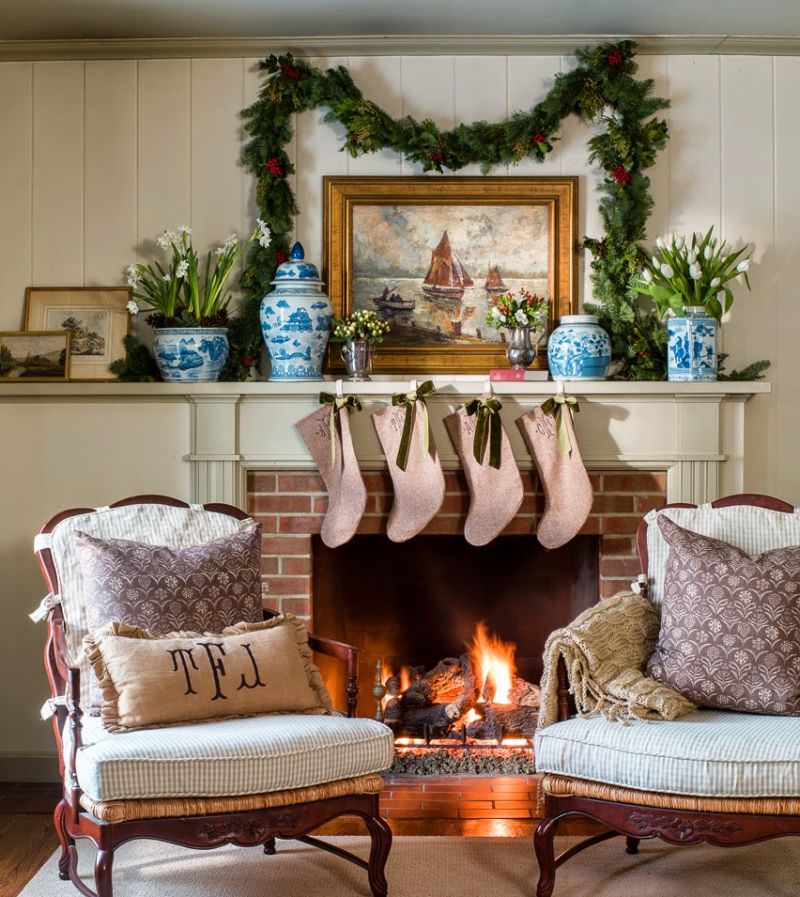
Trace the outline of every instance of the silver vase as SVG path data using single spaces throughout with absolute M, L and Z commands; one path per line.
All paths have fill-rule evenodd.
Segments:
M 530 326 L 525 326 L 512 329 L 510 332 L 507 351 L 507 356 L 512 369 L 517 370 L 523 370 L 529 367 L 536 356 L 536 349 L 531 342 Z
M 357 382 L 371 380 L 370 374 L 372 370 L 372 340 L 347 340 L 341 349 L 341 357 L 345 365 L 348 381 Z

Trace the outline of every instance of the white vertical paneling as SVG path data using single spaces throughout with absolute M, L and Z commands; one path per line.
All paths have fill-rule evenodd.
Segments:
M 403 109 L 402 113 L 420 120 L 428 118 L 434 121 L 442 128 L 452 128 L 455 122 L 454 75 L 455 59 L 449 56 L 402 57 L 401 81 Z M 403 173 L 410 175 L 423 174 L 422 166 L 403 160 Z
M 455 58 L 454 73 L 454 112 L 456 123 L 470 123 L 481 120 L 493 123 L 504 120 L 508 114 L 507 57 L 494 56 L 476 57 L 468 57 L 460 56 Z M 480 166 L 476 163 L 459 170 L 458 175 L 481 175 Z M 493 175 L 502 175 L 508 172 L 507 166 L 498 166 L 489 173 Z
M 190 60 L 141 60 L 139 64 L 138 93 L 139 115 L 138 144 L 138 240 L 140 249 L 145 246 L 163 229 L 191 223 L 191 207 L 190 188 L 192 163 L 190 134 L 191 64 Z
M 0 63 L 0 107 L 3 111 L 3 121 L 0 133 L 0 194 L 2 198 L 2 213 L 0 217 L 0 330 L 12 330 L 21 327 L 24 291 L 30 282 L 31 255 L 32 119 L 32 63 L 20 62 Z
M 350 57 L 348 65 L 356 83 L 366 98 L 376 103 L 390 115 L 396 117 L 402 114 L 402 100 L 400 87 L 401 71 L 401 58 L 397 56 Z M 391 151 L 383 151 L 348 159 L 348 173 L 352 175 L 375 175 L 398 176 L 402 173 L 402 160 L 400 155 Z
M 753 295 L 743 287 L 735 288 L 736 302 L 731 323 L 725 326 L 724 346 L 737 367 L 774 354 L 779 328 L 783 326 L 776 304 L 774 284 L 774 153 L 773 60 L 767 57 L 722 57 L 721 131 L 722 151 L 722 235 L 732 242 L 749 241 L 755 243 L 757 264 L 750 273 Z M 745 488 L 749 491 L 774 492 L 774 463 L 779 448 L 772 437 L 776 403 L 780 400 L 777 394 L 768 402 L 752 402 L 746 422 L 745 447 Z
M 34 64 L 33 87 L 33 150 L 32 181 L 33 187 L 32 283 L 38 285 L 82 285 L 84 281 L 84 159 L 83 132 L 84 62 L 38 62 Z
M 561 58 L 556 56 L 510 56 L 508 60 L 508 113 L 512 114 L 517 111 L 529 111 L 546 96 L 553 84 L 555 74 L 560 71 Z M 554 150 L 540 163 L 532 158 L 525 158 L 517 165 L 510 167 L 509 174 L 516 175 L 556 176 L 561 174 L 561 157 L 560 152 L 561 142 L 554 142 Z M 561 129 L 557 133 L 547 136 L 561 137 Z
M 665 233 L 669 226 L 670 200 L 670 142 L 658 155 L 655 164 L 646 173 L 650 180 L 654 206 L 647 225 L 647 239 L 652 244 L 658 235 Z M 669 87 L 666 55 L 643 55 L 638 58 L 639 69 L 638 78 L 652 78 L 654 82 L 654 96 L 669 98 Z M 667 109 L 657 113 L 656 117 L 665 119 L 670 122 L 671 110 Z
M 774 280 L 776 325 L 773 329 L 775 342 L 766 351 L 776 365 L 769 375 L 777 392 L 773 403 L 780 402 L 780 410 L 773 424 L 772 438 L 778 448 L 773 457 L 773 488 L 784 498 L 800 506 L 800 478 L 797 467 L 795 447 L 800 436 L 800 354 L 797 350 L 797 336 L 800 332 L 800 303 L 798 299 L 797 279 L 800 268 L 800 180 L 797 169 L 800 152 L 800 119 L 797 114 L 797 99 L 800 94 L 800 58 L 781 57 L 774 60 L 775 179 L 775 207 Z
M 131 60 L 113 61 L 87 61 L 85 81 L 85 187 L 86 221 L 85 273 L 86 285 L 115 285 L 120 283 L 124 266 L 135 259 L 137 236 L 137 200 L 136 119 L 137 65 Z
M 256 220 L 260 215 L 256 199 L 256 178 L 240 164 L 241 195 L 242 217 L 240 227 L 240 232 L 246 239 L 255 227 Z M 259 68 L 260 59 L 250 58 L 241 60 L 243 80 L 243 97 L 242 108 L 246 108 L 256 102 L 263 82 L 263 76 Z M 239 124 L 241 145 L 239 152 L 250 136 L 244 131 L 244 122 L 240 119 Z M 287 152 L 294 163 L 295 136 L 287 148 Z M 240 261 L 239 277 L 246 263 L 247 251 L 245 250 Z M 294 190 L 294 174 L 289 180 Z
M 191 214 L 194 243 L 201 255 L 212 246 L 217 245 L 230 233 L 239 231 L 243 215 L 242 174 L 239 160 L 241 141 L 239 113 L 244 103 L 244 75 L 241 59 L 198 59 L 192 61 L 191 81 Z
M 296 159 L 296 196 L 300 212 L 296 221 L 296 238 L 303 244 L 307 258 L 319 266 L 322 261 L 322 176 L 327 175 L 346 174 L 348 166 L 347 156 L 341 149 L 344 130 L 339 124 L 323 122 L 328 109 L 317 109 L 304 112 L 295 117 L 297 134 Z M 324 69 L 348 64 L 345 57 L 317 57 L 309 60 L 311 64 Z
M 719 94 L 720 60 L 719 56 L 670 56 L 667 61 L 667 74 L 671 98 L 670 184 L 669 230 L 680 232 L 697 230 L 720 224 L 720 163 L 721 155 L 720 132 L 720 98 Z

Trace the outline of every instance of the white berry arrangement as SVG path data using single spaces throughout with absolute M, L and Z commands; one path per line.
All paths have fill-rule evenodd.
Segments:
M 391 329 L 390 324 L 373 311 L 360 309 L 342 319 L 335 319 L 333 325 L 333 335 L 336 340 L 365 340 L 373 342 L 382 342 Z
M 748 273 L 752 248 L 749 244 L 736 248 L 714 238 L 712 226 L 705 234 L 694 232 L 690 238 L 674 234 L 657 238 L 655 253 L 644 264 L 641 274 L 633 283 L 636 290 L 653 298 L 658 313 L 661 318 L 669 312 L 679 316 L 684 314 L 687 307 L 701 305 L 710 316 L 720 320 L 730 312 L 734 299 L 730 284 L 740 278 L 750 290 Z

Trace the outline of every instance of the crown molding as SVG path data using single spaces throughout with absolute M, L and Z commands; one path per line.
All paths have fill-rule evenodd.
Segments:
M 486 36 L 430 35 L 299 36 L 213 38 L 209 37 L 85 39 L 57 40 L 0 40 L 0 61 L 41 60 L 62 60 L 262 57 L 271 53 L 291 52 L 303 56 L 395 55 L 563 55 L 572 53 L 575 47 L 623 39 L 620 35 L 508 35 Z M 639 52 L 645 54 L 695 54 L 800 55 L 800 36 L 738 36 L 722 35 L 631 35 L 639 44 Z

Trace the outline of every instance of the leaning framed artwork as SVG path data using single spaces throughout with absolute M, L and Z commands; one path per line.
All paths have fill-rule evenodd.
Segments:
M 391 325 L 391 332 L 376 354 L 374 370 L 388 373 L 487 372 L 490 368 L 507 366 L 503 333 L 484 323 L 492 298 L 504 292 L 525 289 L 544 297 L 549 301 L 549 325 L 577 308 L 577 258 L 578 178 L 572 177 L 329 177 L 324 177 L 324 274 L 335 315 L 341 317 L 361 308 L 379 312 Z M 342 370 L 337 351 L 329 346 L 326 368 L 330 371 Z M 547 367 L 542 353 L 538 354 L 534 367 Z
M 110 363 L 125 356 L 124 339 L 129 332 L 130 320 L 127 305 L 133 295 L 129 287 L 90 288 L 74 287 L 28 287 L 25 298 L 24 329 L 31 331 L 67 331 L 71 333 L 71 353 L 70 380 L 109 380 L 114 378 L 109 369 Z
M 68 379 L 70 368 L 70 345 L 72 334 L 64 329 L 50 332 L 0 332 L 0 382 L 64 381 Z

